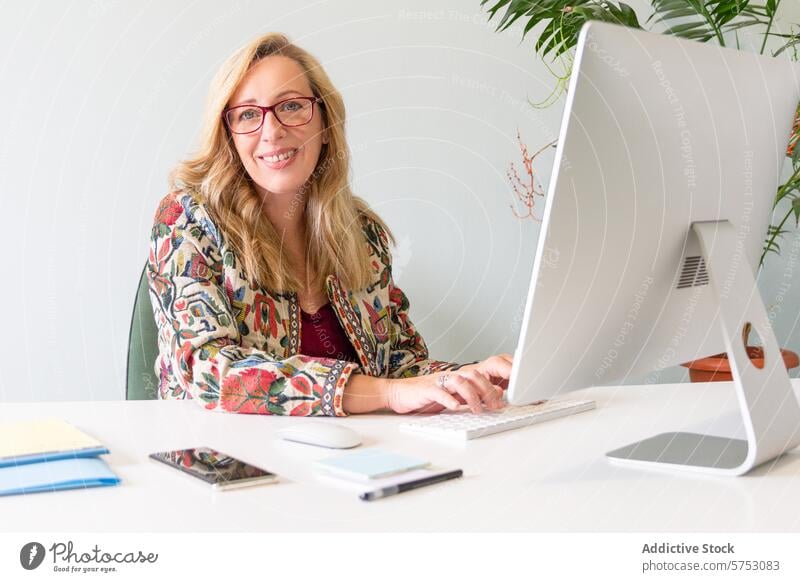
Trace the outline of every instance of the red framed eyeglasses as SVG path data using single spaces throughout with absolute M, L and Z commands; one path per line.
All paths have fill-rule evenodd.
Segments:
M 222 116 L 231 132 L 237 134 L 246 134 L 255 132 L 261 129 L 268 112 L 272 111 L 279 123 L 287 127 L 295 127 L 305 125 L 312 121 L 314 113 L 314 105 L 323 101 L 317 97 L 293 97 L 278 102 L 270 106 L 263 106 L 252 104 L 235 106 L 224 110 Z

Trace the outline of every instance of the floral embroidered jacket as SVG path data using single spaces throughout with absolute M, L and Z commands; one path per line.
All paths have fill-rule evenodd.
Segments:
M 374 221 L 362 216 L 363 241 L 369 248 L 374 282 L 360 292 L 345 289 L 335 274 L 326 279 L 327 295 L 361 363 L 300 355 L 301 312 L 295 293 L 273 293 L 252 286 L 246 281 L 238 259 L 200 200 L 193 193 L 173 192 L 161 201 L 154 220 L 147 269 L 151 301 L 158 330 L 159 354 L 156 364 L 160 399 L 192 399 L 211 410 L 244 413 L 300 415 L 345 415 L 342 406 L 343 389 L 352 373 L 395 378 L 422 375 L 458 366 L 429 359 L 426 345 L 408 317 L 409 303 L 401 289 L 394 285 L 391 270 L 391 257 L 386 233 Z

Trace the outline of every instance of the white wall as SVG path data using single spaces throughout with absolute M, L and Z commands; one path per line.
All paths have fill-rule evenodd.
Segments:
M 514 348 L 539 225 L 514 218 L 509 207 L 514 200 L 505 174 L 510 162 L 520 162 L 516 130 L 534 150 L 557 136 L 562 105 L 535 111 L 524 99 L 544 100 L 554 80 L 539 61 L 531 57 L 531 41 L 519 42 L 519 30 L 496 34 L 477 1 L 446 0 L 367 3 L 341 0 L 293 3 L 269 1 L 140 3 L 129 0 L 31 3 L 14 0 L 0 7 L 0 192 L 6 245 L 4 285 L 0 286 L 4 331 L 0 336 L 0 401 L 112 399 L 122 398 L 130 312 L 139 273 L 146 256 L 150 223 L 158 200 L 167 192 L 167 171 L 193 148 L 209 79 L 224 58 L 244 42 L 265 31 L 281 30 L 321 59 L 349 107 L 348 135 L 354 155 L 353 187 L 387 219 L 398 238 L 396 274 L 412 302 L 412 314 L 436 357 L 465 361 Z M 798 349 L 798 300 L 796 287 L 783 302 L 783 316 L 776 322 L 780 339 Z M 767 280 L 773 284 L 785 274 L 785 258 L 770 262 Z M 552 155 L 546 155 L 536 166 L 547 184 Z

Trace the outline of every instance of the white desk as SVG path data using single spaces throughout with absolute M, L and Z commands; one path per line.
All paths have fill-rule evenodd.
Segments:
M 592 389 L 577 394 L 597 399 L 598 410 L 460 444 L 449 444 L 402 433 L 396 428 L 405 418 L 386 414 L 330 419 L 359 431 L 365 444 L 421 456 L 445 468 L 463 468 L 465 478 L 369 503 L 360 501 L 355 493 L 322 484 L 312 473 L 312 460 L 343 453 L 277 440 L 275 430 L 306 419 L 211 413 L 192 402 L 129 402 L 5 404 L 0 407 L 0 422 L 53 416 L 63 418 L 103 441 L 113 453 L 105 458 L 123 481 L 120 486 L 0 498 L 0 531 L 189 531 L 615 531 L 800 531 L 800 450 L 739 479 L 642 471 L 610 465 L 604 452 L 662 431 L 689 430 L 741 436 L 735 395 L 729 382 Z M 213 494 L 205 484 L 146 458 L 150 452 L 209 445 L 282 475 L 278 484 Z

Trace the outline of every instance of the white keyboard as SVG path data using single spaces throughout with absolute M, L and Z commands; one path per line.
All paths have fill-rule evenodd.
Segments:
M 594 400 L 562 399 L 558 400 L 543 401 L 523 406 L 509 406 L 497 411 L 488 411 L 478 414 L 466 412 L 445 412 L 407 422 L 400 425 L 402 431 L 457 440 L 468 440 L 527 426 L 593 409 L 597 406 Z

